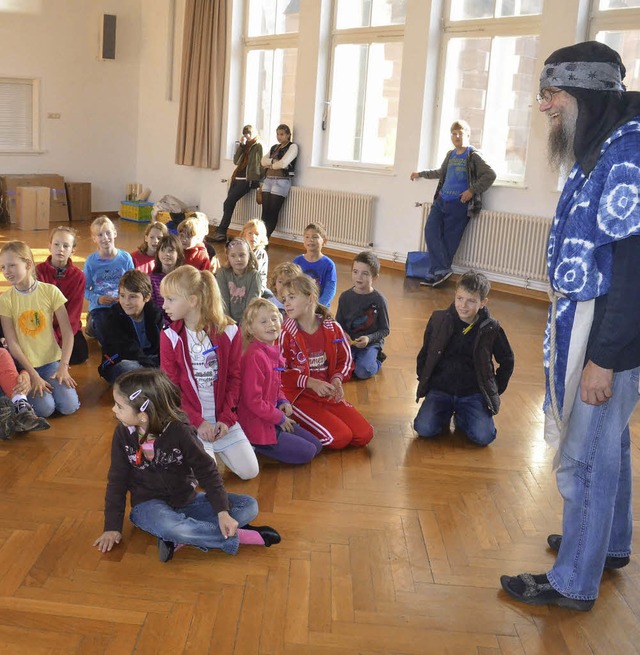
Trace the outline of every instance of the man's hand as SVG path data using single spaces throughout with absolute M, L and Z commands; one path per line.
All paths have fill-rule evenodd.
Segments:
M 601 405 L 610 399 L 612 395 L 613 369 L 603 369 L 589 360 L 583 370 L 580 386 L 580 396 L 582 401 L 591 405 Z

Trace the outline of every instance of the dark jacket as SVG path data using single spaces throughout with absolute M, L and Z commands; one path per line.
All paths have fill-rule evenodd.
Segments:
M 496 174 L 487 162 L 486 163 L 479 152 L 471 146 L 469 146 L 470 151 L 467 160 L 467 167 L 468 189 L 473 192 L 473 197 L 468 203 L 468 214 L 469 218 L 475 217 L 480 211 L 482 207 L 482 195 L 492 185 L 496 178 Z M 434 201 L 437 199 L 444 184 L 447 172 L 449 159 L 455 150 L 451 149 L 446 155 L 439 169 L 432 169 L 419 172 L 419 176 L 428 179 L 439 179 L 438 183 L 434 196 Z
M 159 367 L 160 331 L 162 327 L 162 314 L 152 301 L 145 303 L 143 312 L 146 335 L 151 345 L 149 351 L 145 352 L 141 346 L 132 320 L 124 311 L 119 303 L 114 304 L 106 310 L 108 314 L 105 323 L 104 343 L 102 345 L 103 362 L 99 366 L 99 374 L 103 366 L 110 365 L 108 358 L 113 358 L 116 354 L 115 363 L 124 360 L 134 360 L 146 367 Z
M 491 414 L 497 414 L 500 406 L 500 395 L 505 391 L 514 367 L 514 355 L 506 336 L 497 320 L 491 318 L 488 310 L 485 306 L 479 311 L 477 322 L 473 357 L 478 386 L 485 399 Z M 417 367 L 418 385 L 416 399 L 424 397 L 429 390 L 429 381 L 452 336 L 457 313 L 453 304 L 446 310 L 438 310 L 433 313 L 426 327 L 422 347 L 417 358 Z M 498 369 L 494 372 L 493 359 L 498 363 Z

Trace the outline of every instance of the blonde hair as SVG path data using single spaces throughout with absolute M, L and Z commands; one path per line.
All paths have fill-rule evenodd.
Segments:
M 323 318 L 332 318 L 330 311 L 326 306 L 319 304 L 319 289 L 316 281 L 307 275 L 303 274 L 287 280 L 283 285 L 283 289 L 284 293 L 291 292 L 298 295 L 304 295 L 312 299 L 316 306 L 314 313 L 318 314 Z
M 264 248 L 269 244 L 267 233 L 266 225 L 261 219 L 255 218 L 245 222 L 239 236 L 246 239 L 245 235 L 251 228 L 255 228 L 259 237 L 258 248 Z
M 236 244 L 240 244 L 246 247 L 249 256 L 249 260 L 247 265 L 246 272 L 258 270 L 258 262 L 247 240 L 240 237 L 234 237 L 226 242 L 225 247 L 225 255 L 228 255 L 228 252 L 231 247 Z M 224 267 L 228 269 L 232 269 L 227 256 Z
M 32 252 L 27 243 L 19 240 L 13 240 L 15 241 L 10 241 L 4 244 L 0 250 L 0 256 L 6 253 L 11 253 L 26 263 L 30 265 L 28 272 L 32 280 L 36 280 L 37 276 L 35 264 Z
M 178 226 L 178 234 L 185 233 L 192 238 L 199 235 L 199 222 L 197 218 L 193 217 L 181 222 Z
M 292 262 L 282 262 L 274 268 L 269 279 L 269 288 L 275 290 L 278 277 L 283 277 L 287 280 L 303 274 L 301 267 L 299 265 Z
M 255 340 L 255 336 L 252 330 L 252 326 L 260 310 L 265 309 L 269 312 L 278 316 L 281 322 L 281 315 L 277 307 L 271 301 L 264 298 L 257 297 L 252 299 L 247 306 L 243 314 L 242 323 L 243 349 L 246 349 L 249 344 Z
M 211 271 L 200 271 L 190 265 L 183 265 L 169 273 L 162 279 L 160 286 L 160 292 L 163 297 L 176 295 L 188 300 L 194 296 L 197 301 L 198 319 L 196 325 L 196 331 L 204 330 L 213 332 L 219 335 L 223 333 L 226 327 L 235 323 L 231 318 L 225 315 L 224 308 L 218 285 Z
M 207 216 L 204 212 L 196 211 L 191 218 L 195 219 L 197 222 L 198 232 L 198 236 L 203 240 L 209 233 L 209 221 Z
M 142 254 L 146 254 L 148 247 L 145 239 L 149 234 L 151 230 L 155 229 L 161 232 L 161 238 L 168 235 L 168 230 L 166 225 L 160 222 L 153 223 L 149 223 L 145 231 L 144 236 L 142 243 L 138 247 L 138 251 Z
M 77 230 L 72 227 L 64 225 L 60 225 L 53 228 L 50 233 L 49 240 L 50 244 L 53 240 L 54 236 L 57 232 L 61 232 L 69 234 L 73 237 L 73 248 L 75 248 L 77 241 Z
M 90 228 L 91 234 L 96 235 L 94 234 L 98 233 L 103 226 L 107 226 L 111 228 L 115 231 L 115 226 L 109 217 L 105 215 L 101 215 L 92 221 Z

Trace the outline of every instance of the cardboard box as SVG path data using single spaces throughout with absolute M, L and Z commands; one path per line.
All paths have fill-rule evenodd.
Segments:
M 68 222 L 69 218 L 66 191 L 64 184 L 64 177 L 54 174 L 17 174 L 0 176 L 0 192 L 2 196 L 2 205 L 5 223 L 7 219 L 7 213 L 11 223 L 15 223 L 17 214 L 16 205 L 17 187 L 46 187 L 50 189 L 50 222 Z
M 70 218 L 71 222 L 91 220 L 92 216 L 91 211 L 92 207 L 91 196 L 91 183 L 85 182 L 65 182 Z
M 16 194 L 16 225 L 18 229 L 25 230 L 45 230 L 49 228 L 50 208 L 50 189 L 46 187 L 17 187 Z
M 151 214 L 153 206 L 153 202 L 137 201 L 121 201 L 121 205 L 119 213 L 120 218 L 128 221 L 139 222 L 150 222 L 151 218 Z

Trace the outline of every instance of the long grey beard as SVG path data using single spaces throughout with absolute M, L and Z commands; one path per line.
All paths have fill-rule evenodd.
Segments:
M 553 170 L 565 174 L 571 169 L 575 161 L 574 146 L 575 133 L 576 125 L 575 121 L 562 121 L 558 126 L 554 128 L 549 132 L 547 145 L 548 155 L 548 161 Z

